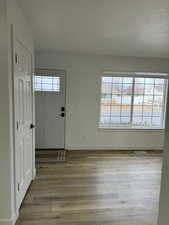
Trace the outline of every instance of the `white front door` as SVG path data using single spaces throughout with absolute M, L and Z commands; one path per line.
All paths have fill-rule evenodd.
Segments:
M 36 123 L 36 149 L 64 149 L 65 129 L 65 71 L 53 70 L 37 69 L 35 77 L 35 105 L 36 119 L 35 117 Z
M 33 137 L 32 124 L 32 114 L 33 116 L 32 109 L 32 56 L 31 54 L 20 41 L 16 40 L 14 42 L 14 119 L 15 123 L 14 127 L 15 131 L 15 173 L 16 195 L 16 200 L 17 208 L 19 208 L 27 190 L 32 179 L 32 175 L 33 161 L 32 163 L 33 155 Z

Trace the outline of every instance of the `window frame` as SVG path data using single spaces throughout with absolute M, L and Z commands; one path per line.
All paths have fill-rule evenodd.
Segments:
M 100 88 L 99 111 L 99 118 L 98 129 L 101 130 L 109 131 L 118 130 L 130 130 L 141 130 L 146 131 L 153 130 L 162 131 L 162 133 L 165 129 L 166 113 L 166 111 L 168 86 L 169 86 L 168 82 L 169 74 L 167 73 L 161 73 L 143 72 L 102 72 L 100 78 Z M 116 125 L 108 127 L 108 126 L 101 125 L 101 115 L 102 87 L 102 77 L 119 77 L 138 78 L 156 78 L 163 79 L 165 80 L 164 85 L 165 85 L 164 89 L 163 106 L 163 111 L 161 121 L 161 127 L 150 127 L 136 126 L 132 126 L 132 124 L 129 125 L 131 126 L 126 126 L 123 124 L 122 124 L 118 126 Z M 133 79 L 132 87 L 131 104 L 131 110 L 130 121 L 132 122 L 133 117 L 134 99 L 134 90 L 133 90 L 135 87 L 133 83 L 135 83 L 135 79 Z

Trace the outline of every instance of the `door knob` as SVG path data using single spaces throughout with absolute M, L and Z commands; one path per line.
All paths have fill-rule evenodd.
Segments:
M 60 115 L 61 117 L 65 117 L 65 113 L 61 113 Z
M 30 124 L 30 129 L 36 128 L 35 127 L 35 125 L 34 124 Z
M 61 112 L 64 112 L 65 111 L 65 107 L 61 107 Z

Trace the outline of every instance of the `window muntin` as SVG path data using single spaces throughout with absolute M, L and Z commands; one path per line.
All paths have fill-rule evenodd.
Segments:
M 45 76 L 35 75 L 34 78 L 34 87 L 35 91 L 41 91 L 56 92 L 60 92 L 60 77 L 52 76 Z
M 165 101 L 166 95 L 167 84 L 167 80 L 162 78 L 154 78 L 132 77 L 110 77 L 102 76 L 101 95 L 101 100 L 100 123 L 100 127 L 111 128 L 116 127 L 120 127 L 153 129 L 160 128 L 164 128 Z

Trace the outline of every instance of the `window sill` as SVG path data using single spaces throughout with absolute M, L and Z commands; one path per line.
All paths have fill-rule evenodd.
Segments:
M 165 131 L 165 129 L 163 128 L 145 128 L 137 127 L 139 128 L 132 127 L 134 128 L 130 127 L 132 128 L 128 127 L 129 128 L 125 127 L 127 128 L 123 127 L 109 127 L 111 128 L 105 127 L 98 127 L 98 130 L 102 131 L 106 131 L 110 132 L 115 131 L 130 131 L 128 132 L 136 131 L 149 132 L 153 131 L 152 132 L 156 131 L 154 132 L 159 132 L 164 133 Z

